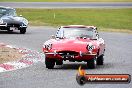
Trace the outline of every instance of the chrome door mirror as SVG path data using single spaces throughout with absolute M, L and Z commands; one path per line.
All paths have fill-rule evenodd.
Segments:
M 51 39 L 55 39 L 55 35 L 51 35 Z
M 99 34 L 96 34 L 96 38 L 99 39 Z

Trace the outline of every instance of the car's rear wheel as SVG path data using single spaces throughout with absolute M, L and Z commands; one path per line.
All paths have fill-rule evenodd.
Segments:
M 103 65 L 104 63 L 104 58 L 102 54 L 101 56 L 97 58 L 97 65 Z
M 46 68 L 51 69 L 53 69 L 55 64 L 55 61 L 53 60 L 48 59 L 50 58 L 45 58 L 45 62 Z
M 20 28 L 20 34 L 25 34 L 26 32 L 26 28 Z
M 96 57 L 92 59 L 87 61 L 87 64 L 88 68 L 92 69 L 96 68 L 97 62 L 97 58 Z

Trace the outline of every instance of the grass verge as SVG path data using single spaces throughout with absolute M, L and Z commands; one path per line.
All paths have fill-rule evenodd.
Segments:
M 132 2 L 132 0 L 0 0 L 0 2 Z
M 116 31 L 132 31 L 132 8 L 128 8 L 130 9 L 17 9 L 18 14 L 21 14 L 29 20 L 30 25 L 36 25 L 40 26 L 45 25 L 55 26 L 68 25 L 74 24 L 87 25 L 92 25 L 96 26 L 101 29 L 102 27 L 103 29 L 103 31 L 108 31 L 108 29 L 114 29 Z

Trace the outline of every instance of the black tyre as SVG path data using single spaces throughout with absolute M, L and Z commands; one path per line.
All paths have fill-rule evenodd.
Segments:
M 62 65 L 63 63 L 63 61 L 56 61 L 56 65 Z
M 104 59 L 102 54 L 101 56 L 97 58 L 97 65 L 103 65 L 104 63 Z
M 25 34 L 26 32 L 26 28 L 20 28 L 20 34 Z
M 8 30 L 8 33 L 12 33 L 14 31 L 12 30 Z
M 53 60 L 51 60 L 47 58 L 46 57 L 45 62 L 46 68 L 51 69 L 53 69 L 55 64 L 55 61 Z
M 92 69 L 96 68 L 97 63 L 97 59 L 95 57 L 94 59 L 88 60 L 87 63 L 88 68 Z

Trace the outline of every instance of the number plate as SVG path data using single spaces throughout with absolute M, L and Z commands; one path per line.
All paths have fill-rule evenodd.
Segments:
M 16 30 L 18 28 L 14 27 L 10 27 L 10 30 Z
M 64 55 L 66 56 L 62 56 L 62 58 L 67 58 L 65 59 L 71 58 L 75 58 L 75 56 L 73 55 Z

